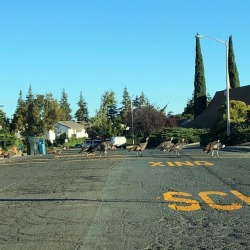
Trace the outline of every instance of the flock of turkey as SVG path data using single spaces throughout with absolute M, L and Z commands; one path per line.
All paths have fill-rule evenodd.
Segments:
M 107 158 L 108 154 L 108 150 L 113 149 L 115 149 L 110 142 L 104 142 L 106 141 L 100 143 L 95 146 L 90 145 L 85 147 L 82 147 L 78 154 L 81 154 L 86 153 L 87 157 L 94 154 L 95 152 L 99 152 L 99 154 L 100 160 L 102 155 Z M 180 140 L 179 142 L 175 143 L 173 141 L 173 137 L 169 140 L 161 143 L 154 149 L 159 149 L 164 152 L 169 153 L 167 154 L 175 153 L 175 155 L 180 156 L 180 152 L 186 145 L 185 139 Z M 211 153 L 211 157 L 214 157 L 214 153 L 216 152 L 217 157 L 221 157 L 219 155 L 219 150 L 225 147 L 219 140 L 208 143 L 207 146 L 202 150 L 207 153 Z M 134 151 L 136 152 L 136 156 L 141 156 L 142 158 L 142 153 L 146 148 L 147 147 L 149 138 L 146 138 L 145 142 L 139 143 L 131 147 L 128 151 L 129 152 Z M 4 151 L 0 150 L 0 158 L 2 158 L 4 163 L 6 157 L 10 163 L 10 158 L 16 155 L 16 153 L 11 151 Z M 62 149 L 57 150 L 53 153 L 57 159 L 62 152 Z
M 179 142 L 175 143 L 173 141 L 173 137 L 169 140 L 161 143 L 154 149 L 160 149 L 160 151 L 167 152 L 168 154 L 175 153 L 175 155 L 180 156 L 180 152 L 186 145 L 185 139 L 181 139 Z M 87 156 L 87 157 L 92 154 L 93 154 L 97 151 L 101 152 L 100 153 L 100 159 L 102 154 L 107 158 L 109 149 L 114 149 L 114 147 L 108 142 L 102 142 L 94 147 L 90 145 L 90 146 L 83 147 L 79 152 L 78 154 L 82 154 L 82 153 L 86 152 Z M 209 154 L 211 151 L 211 156 L 214 157 L 214 153 L 216 150 L 217 157 L 219 157 L 219 151 L 220 149 L 225 147 L 226 146 L 221 144 L 220 140 L 216 141 L 214 141 L 209 143 L 203 150 L 204 151 Z M 128 151 L 129 152 L 134 151 L 136 152 L 136 156 L 141 156 L 142 158 L 142 153 L 146 148 L 147 147 L 149 138 L 147 137 L 145 141 L 146 142 L 139 143 L 131 147 Z

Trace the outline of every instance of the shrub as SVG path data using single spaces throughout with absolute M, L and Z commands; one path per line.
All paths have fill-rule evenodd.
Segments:
M 201 138 L 201 137 L 203 134 L 207 134 L 209 131 L 205 129 L 182 128 L 179 127 L 175 128 L 166 128 L 161 131 L 150 136 L 149 145 L 150 147 L 154 147 L 158 146 L 161 142 L 168 140 L 172 137 L 174 138 L 173 142 L 175 142 L 179 141 L 183 138 L 185 139 L 187 143 L 191 143 L 200 142 Z
M 226 145 L 235 145 L 250 141 L 250 122 L 249 120 L 250 106 L 245 103 L 241 101 L 231 100 L 230 103 L 230 137 L 227 137 L 226 132 L 226 119 L 227 121 L 226 114 L 226 105 L 223 105 L 219 110 L 219 116 L 215 123 L 211 126 L 210 133 L 210 137 L 213 138 L 221 139 Z

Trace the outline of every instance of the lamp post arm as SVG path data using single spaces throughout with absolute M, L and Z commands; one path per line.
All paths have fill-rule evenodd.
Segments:
M 224 41 L 223 41 L 216 38 L 210 37 L 212 36 L 202 35 L 196 35 L 196 38 L 203 38 L 204 37 L 209 38 L 218 42 L 225 44 L 228 42 Z

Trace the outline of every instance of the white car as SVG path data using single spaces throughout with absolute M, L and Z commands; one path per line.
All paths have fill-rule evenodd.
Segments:
M 114 136 L 116 137 L 112 137 L 110 141 L 110 142 L 114 147 L 118 148 L 122 148 L 126 149 L 127 143 L 126 137 L 122 136 Z

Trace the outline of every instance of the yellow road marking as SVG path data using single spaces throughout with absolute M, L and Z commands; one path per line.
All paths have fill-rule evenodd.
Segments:
M 185 203 L 189 205 L 187 206 L 180 205 L 174 204 L 169 204 L 168 207 L 174 210 L 185 211 L 193 211 L 198 210 L 201 208 L 199 202 L 195 200 L 192 199 L 188 199 L 177 197 L 174 196 L 183 196 L 188 197 L 192 196 L 191 194 L 183 192 L 167 192 L 163 194 L 164 200 L 176 202 Z
M 249 205 L 250 205 L 250 197 L 248 197 L 244 195 L 236 190 L 230 190 L 230 192 L 245 202 Z
M 241 204 L 233 203 L 230 205 L 220 205 L 215 203 L 209 196 L 210 195 L 216 195 L 223 196 L 227 196 L 227 194 L 223 192 L 215 191 L 208 191 L 206 192 L 200 192 L 198 195 L 211 207 L 218 210 L 228 210 L 228 211 L 241 209 L 242 207 L 242 205 Z
M 174 163 L 178 166 L 184 166 L 182 165 L 187 166 L 196 166 L 194 164 L 188 161 L 184 162 L 176 162 Z
M 161 162 L 148 162 L 150 163 L 152 167 L 161 166 L 166 166 Z
M 213 166 L 214 164 L 210 162 L 206 161 L 196 161 L 192 162 L 190 161 L 186 161 L 182 162 L 178 161 L 170 162 L 172 161 L 167 161 L 166 164 L 171 167 L 179 166 L 177 167 L 187 166 L 191 167 L 198 166 Z M 149 164 L 153 167 L 158 167 L 156 166 L 162 167 L 167 166 L 162 162 L 149 162 Z
M 179 196 L 190 197 L 193 195 L 192 194 L 185 192 L 165 192 L 163 195 L 163 199 L 166 201 L 170 202 L 174 202 L 176 203 L 169 204 L 168 207 L 174 210 L 185 211 L 191 211 L 200 210 L 201 208 L 200 204 L 197 200 L 184 198 L 182 197 L 177 197 Z M 203 201 L 210 207 L 217 210 L 232 211 L 242 209 L 243 205 L 239 203 L 223 204 L 218 204 L 209 196 L 215 196 L 213 195 L 222 196 L 226 196 L 228 195 L 224 192 L 218 191 L 205 191 L 203 192 L 198 193 L 198 194 Z M 248 197 L 236 190 L 230 190 L 230 192 L 243 201 L 249 205 L 250 205 L 250 197 Z

